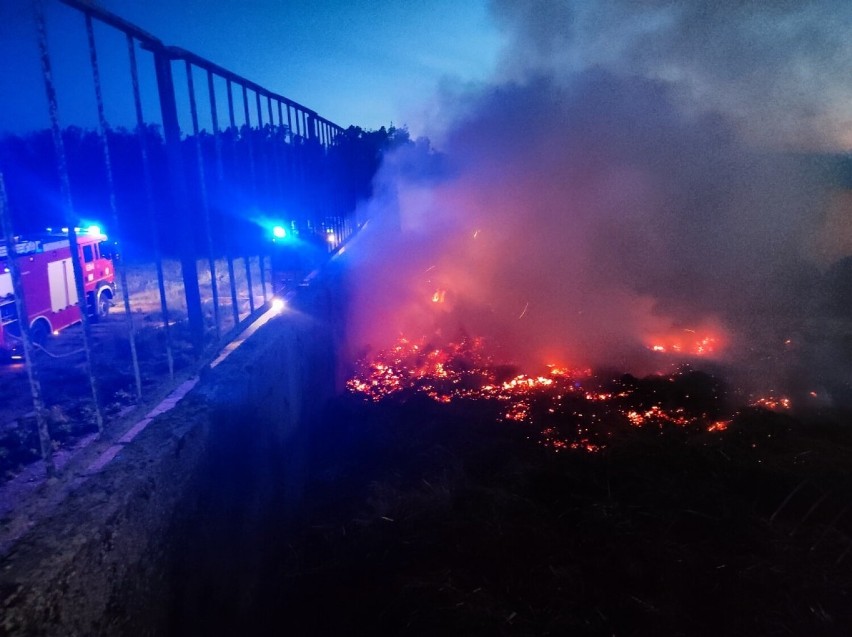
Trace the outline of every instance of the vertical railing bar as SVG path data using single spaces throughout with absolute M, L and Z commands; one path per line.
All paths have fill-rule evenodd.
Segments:
M 296 138 L 294 134 L 293 125 L 293 120 L 291 106 L 288 102 L 286 106 L 288 127 L 288 164 L 288 182 L 292 188 L 295 185 L 297 176 L 297 160 L 296 156 L 297 148 Z M 302 206 L 298 207 L 298 220 L 299 232 L 304 232 L 302 216 L 303 218 Z
M 118 237 L 117 244 L 122 245 L 123 239 L 116 198 L 113 169 L 108 138 L 110 127 L 106 119 L 94 32 L 91 14 L 85 13 L 85 21 L 90 60 L 92 70 L 98 117 L 99 135 L 102 147 L 108 194 L 109 203 L 114 231 Z M 125 314 L 125 318 L 128 327 L 132 362 L 135 380 L 137 401 L 142 399 L 142 382 L 137 349 L 135 325 L 133 319 L 127 277 L 126 268 L 121 259 L 117 257 L 114 266 L 119 276 Z M 99 300 L 96 289 L 93 297 L 95 314 L 100 313 Z
M 48 427 L 45 404 L 43 399 L 38 371 L 34 364 L 32 343 L 22 279 L 17 257 L 14 235 L 3 175 L 0 171 L 0 225 L 2 225 L 3 243 L 6 249 L 6 261 L 12 284 L 16 309 L 21 333 L 22 347 L 36 420 L 37 434 L 39 441 L 41 455 L 48 478 L 56 476 L 56 468 L 53 457 L 52 443 Z
M 266 143 L 263 118 L 261 104 L 261 97 L 259 92 L 255 91 L 255 96 L 257 119 L 257 138 L 259 147 L 255 149 L 257 151 L 256 160 L 257 178 L 258 179 L 256 204 L 260 199 L 264 199 L 268 193 L 268 182 L 265 169 L 268 163 L 264 161 L 266 154 L 265 141 Z
M 276 98 L 276 108 L 278 117 L 277 122 L 277 127 L 276 146 L 275 144 L 277 162 L 275 174 L 277 183 L 279 184 L 280 198 L 282 209 L 286 214 L 288 227 L 288 233 L 293 229 L 289 227 L 290 213 L 287 196 L 287 183 L 285 170 L 287 149 L 286 148 L 286 135 L 283 120 L 283 108 L 282 101 Z
M 214 76 L 211 70 L 207 70 L 208 97 L 211 109 L 211 123 L 214 136 L 214 150 L 216 162 L 216 177 L 219 182 L 224 181 L 224 170 L 222 154 L 220 130 L 218 117 L 218 113 L 214 81 Z
M 280 165 L 280 137 L 281 132 L 280 123 L 280 109 L 279 112 L 279 126 L 276 127 L 271 97 L 267 96 L 267 106 L 271 137 L 272 160 L 271 179 L 274 183 L 274 189 L 277 193 L 279 205 L 283 211 L 285 204 L 283 183 L 279 175 Z
M 208 94 L 211 113 L 211 123 L 213 131 L 214 152 L 216 172 L 216 198 L 219 204 L 216 210 L 220 211 L 223 204 L 224 196 L 224 169 L 222 153 L 222 143 L 221 134 L 218 117 L 218 110 L 214 82 L 214 77 L 212 71 L 208 69 L 206 72 L 207 76 Z M 217 215 L 217 226 L 221 232 L 223 221 L 221 211 Z M 234 326 L 239 322 L 236 319 Z
M 280 134 L 279 154 L 280 158 L 279 167 L 279 179 L 281 184 L 282 194 L 282 203 L 287 209 L 289 220 L 292 221 L 292 210 L 289 209 L 290 200 L 288 197 L 289 175 L 287 164 L 288 159 L 291 152 L 288 141 L 290 132 L 289 128 L 285 128 L 284 119 L 284 104 L 278 100 L 278 118 Z
M 98 431 L 103 434 L 104 427 L 103 416 L 98 395 L 97 384 L 93 371 L 93 361 L 91 345 L 91 332 L 81 266 L 79 258 L 79 246 L 76 238 L 74 210 L 64 144 L 59 123 L 57 96 L 53 82 L 50 58 L 48 48 L 46 24 L 43 7 L 43 0 L 35 0 L 34 6 L 41 66 L 46 94 L 60 182 L 60 187 L 65 211 L 72 265 L 78 297 L 77 303 L 80 310 L 87 372 L 89 379 Z
M 276 145 L 277 151 L 278 163 L 276 171 L 277 176 L 277 180 L 280 185 L 282 207 L 286 210 L 287 202 L 287 194 L 285 172 L 285 163 L 284 155 L 286 151 L 284 147 L 286 143 L 286 135 L 283 122 L 283 110 L 281 101 L 277 99 L 278 127 L 279 140 Z
M 249 162 L 251 180 L 255 202 L 257 199 L 257 186 L 252 146 L 252 134 L 248 101 L 248 93 L 247 88 L 243 83 L 242 88 L 244 112 L 244 116 L 246 124 Z M 244 261 L 246 273 L 250 314 L 253 314 L 255 309 L 253 284 L 252 283 L 250 257 L 244 253 Z
M 302 163 L 303 180 L 302 185 L 304 191 L 310 198 L 309 212 L 312 218 L 312 225 L 317 228 L 321 228 L 322 224 L 317 217 L 317 211 L 315 205 L 314 192 L 312 188 L 313 184 L 311 178 L 313 165 L 312 158 L 313 149 L 309 143 L 311 140 L 311 131 L 309 127 L 309 121 L 307 112 L 302 109 L 301 114 L 304 141 Z
M 232 233 L 226 232 L 226 257 L 228 269 L 230 291 L 232 302 L 232 310 L 235 328 L 240 322 L 239 309 L 239 303 L 237 293 L 233 254 L 234 252 L 234 239 Z M 229 123 L 232 133 L 231 139 L 232 141 L 232 156 L 236 161 L 237 155 L 237 137 L 239 133 L 236 124 L 233 97 L 232 84 L 230 79 L 226 79 L 226 83 Z
M 300 192 L 302 193 L 303 202 L 300 206 L 300 213 L 305 219 L 305 226 L 312 224 L 304 203 L 305 189 L 304 160 L 304 133 L 302 117 L 302 111 L 294 106 L 294 110 L 297 133 L 297 143 L 294 148 L 297 154 L 295 156 L 295 166 L 299 181 Z M 315 230 L 311 226 L 311 231 Z
M 256 104 L 258 124 L 258 138 L 260 145 L 258 152 L 258 162 L 263 165 L 265 178 L 264 199 L 268 200 L 270 191 L 268 163 L 268 154 L 266 150 L 267 141 L 263 121 L 261 102 L 261 94 L 255 89 Z M 263 240 L 258 249 L 259 272 L 262 292 L 263 304 L 267 303 L 266 279 L 263 264 L 264 264 L 263 251 Z
M 221 322 L 220 318 L 218 288 L 213 250 L 212 233 L 210 218 L 210 209 L 198 121 L 197 106 L 193 78 L 192 65 L 189 61 L 185 61 L 185 66 L 187 78 L 193 133 L 195 144 L 200 197 L 204 222 L 209 271 L 211 279 L 211 288 L 213 303 L 215 330 L 217 344 L 221 338 Z
M 284 181 L 281 172 L 282 158 L 283 130 L 281 114 L 281 102 L 276 98 L 278 121 L 276 125 L 273 109 L 273 99 L 267 95 L 267 107 L 270 126 L 272 133 L 272 167 L 271 174 L 275 185 L 281 212 L 286 211 L 286 207 Z M 273 258 L 270 253 L 268 275 L 270 294 L 274 297 L 276 293 L 275 276 L 273 269 Z
M 257 185 L 254 161 L 251 121 L 248 99 L 248 90 L 246 86 L 242 84 L 243 101 L 245 124 L 247 130 L 248 154 L 251 180 L 254 193 L 256 199 L 257 191 Z
M 258 254 L 259 266 L 259 270 L 262 289 L 262 297 L 265 305 L 268 301 L 266 279 L 266 275 L 264 265 L 265 261 L 265 257 L 262 247 Z
M 172 62 L 165 50 L 153 49 L 155 70 L 163 128 L 171 199 L 165 203 L 176 225 L 176 237 L 179 241 L 181 276 L 186 304 L 189 333 L 194 352 L 198 357 L 203 353 L 205 330 L 198 279 L 197 260 L 192 233 L 192 210 L 188 188 L 189 170 L 185 162 L 182 145 L 182 136 L 178 116 L 174 79 L 172 69 Z
M 127 38 L 134 103 L 142 163 L 143 177 L 146 193 L 148 217 L 152 234 L 154 255 L 166 348 L 167 360 L 170 379 L 174 381 L 174 359 L 169 321 L 169 314 L 166 294 L 159 234 L 159 223 L 157 219 L 153 191 L 153 182 L 150 164 L 150 156 L 145 131 L 145 123 L 142 110 L 140 89 L 136 56 L 135 42 L 132 36 L 128 34 Z

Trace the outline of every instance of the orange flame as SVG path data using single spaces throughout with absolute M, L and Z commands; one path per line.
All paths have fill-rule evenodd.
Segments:
M 620 422 L 636 427 L 673 425 L 678 426 L 700 425 L 708 431 L 723 431 L 730 421 L 710 421 L 706 414 L 689 412 L 684 407 L 668 408 L 661 403 L 647 404 L 650 395 L 635 395 L 635 386 L 596 378 L 590 370 L 549 365 L 546 374 L 535 375 L 517 374 L 507 379 L 499 376 L 498 367 L 484 352 L 483 339 L 468 339 L 439 348 L 419 345 L 403 338 L 391 349 L 377 354 L 371 361 L 360 361 L 356 375 L 347 382 L 348 389 L 373 401 L 379 401 L 404 391 L 421 392 L 438 403 L 450 403 L 457 399 L 491 400 L 501 406 L 501 420 L 531 425 L 543 420 L 540 442 L 556 450 L 581 450 L 594 453 L 605 447 L 613 425 Z M 558 418 L 559 428 L 546 423 L 553 418 Z M 565 434 L 565 422 L 576 429 Z
M 705 332 L 702 336 L 698 336 L 695 330 L 685 329 L 666 335 L 658 335 L 649 339 L 647 348 L 653 352 L 667 354 L 679 354 L 689 356 L 714 356 L 723 350 L 724 343 L 721 335 Z

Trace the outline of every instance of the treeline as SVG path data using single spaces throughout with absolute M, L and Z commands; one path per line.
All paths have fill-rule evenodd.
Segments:
M 371 196 L 373 180 L 386 150 L 412 144 L 406 129 L 384 128 L 371 132 L 351 125 L 326 148 L 317 141 L 291 134 L 287 127 L 229 128 L 215 135 L 204 131 L 181 139 L 178 171 L 169 159 L 161 130 L 151 124 L 141 130 L 114 129 L 106 133 L 123 249 L 128 258 L 145 258 L 152 253 L 155 227 L 164 254 L 175 254 L 182 248 L 187 236 L 173 229 L 188 223 L 200 254 L 206 250 L 205 207 L 210 217 L 214 251 L 253 252 L 258 241 L 264 240 L 271 222 L 291 225 L 307 236 L 356 222 L 352 216 L 359 202 Z M 29 234 L 66 225 L 66 205 L 61 193 L 57 156 L 50 130 L 0 137 L 0 169 L 3 173 L 15 229 L 18 234 Z M 70 126 L 62 131 L 76 225 L 98 224 L 114 234 L 109 183 L 101 136 L 95 131 Z

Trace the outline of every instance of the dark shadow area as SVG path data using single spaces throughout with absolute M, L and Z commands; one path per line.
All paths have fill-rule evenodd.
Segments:
M 558 452 L 533 443 L 536 433 L 523 425 L 497 422 L 498 407 L 488 402 L 458 401 L 448 406 L 411 393 L 375 404 L 347 396 L 332 400 L 300 440 L 278 447 L 261 437 L 244 435 L 257 422 L 254 413 L 222 411 L 198 508 L 180 524 L 168 586 L 171 593 L 169 635 L 439 635 L 844 635 L 852 628 L 850 558 L 852 519 L 847 515 L 852 486 L 848 472 L 852 441 L 849 430 L 832 417 L 796 417 L 755 409 L 742 411 L 724 432 L 665 433 L 653 428 L 637 429 L 600 453 Z M 306 478 L 301 498 L 294 499 L 289 488 Z

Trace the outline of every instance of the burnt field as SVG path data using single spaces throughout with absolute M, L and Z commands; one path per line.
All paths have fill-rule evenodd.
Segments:
M 415 389 L 403 389 L 377 402 L 356 393 L 338 398 L 328 409 L 324 423 L 310 431 L 306 448 L 307 486 L 300 508 L 250 537 L 233 536 L 227 550 L 208 555 L 196 545 L 186 558 L 181 582 L 203 598 L 205 612 L 195 612 L 180 589 L 172 613 L 174 634 L 232 634 L 236 631 L 276 629 L 291 634 L 528 635 L 847 635 L 852 628 L 852 516 L 851 437 L 846 413 L 777 413 L 759 406 L 736 410 L 725 428 L 709 431 L 704 421 L 635 423 L 610 414 L 608 442 L 595 450 L 549 445 L 555 432 L 574 432 L 577 425 L 569 410 L 551 415 L 545 436 L 539 423 L 508 420 L 503 401 L 462 397 L 446 403 Z M 248 565 L 247 552 L 260 556 L 262 579 L 254 589 L 234 589 Z M 657 379 L 635 380 L 634 401 L 656 401 Z M 706 386 L 701 402 L 716 391 L 716 382 L 708 375 L 690 377 L 690 391 Z

